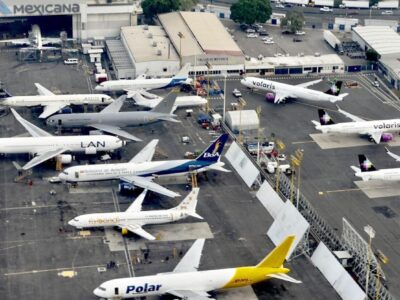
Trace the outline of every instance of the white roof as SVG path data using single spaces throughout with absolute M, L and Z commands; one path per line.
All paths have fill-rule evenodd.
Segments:
M 364 41 L 380 55 L 400 53 L 400 37 L 391 27 L 387 26 L 358 26 L 353 28 L 353 31 L 359 35 Z
M 386 55 L 381 57 L 380 62 L 387 68 L 397 75 L 397 78 L 400 78 L 400 53 L 396 54 L 398 55 L 392 54 L 394 55 Z
M 342 59 L 338 55 L 334 54 L 327 54 L 329 55 L 313 56 L 302 56 L 304 57 L 296 56 L 292 56 L 270 57 L 265 57 L 261 60 L 256 59 L 254 58 L 249 61 L 246 61 L 245 64 L 246 68 L 254 69 L 259 67 L 268 68 L 285 67 L 308 66 L 338 65 L 343 65 L 344 63 Z
M 121 27 L 121 39 L 124 39 L 129 50 L 136 62 L 159 61 L 178 61 L 179 58 L 174 48 L 171 44 L 164 30 L 159 26 L 153 26 L 143 25 L 141 26 L 133 26 Z
M 238 110 L 236 111 L 228 111 L 226 117 L 226 121 L 231 130 L 236 130 L 240 128 L 242 130 L 251 130 L 258 129 L 259 123 L 259 118 L 255 110 Z

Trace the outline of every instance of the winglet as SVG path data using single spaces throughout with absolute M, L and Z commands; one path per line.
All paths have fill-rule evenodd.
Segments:
M 291 235 L 287 237 L 286 238 L 286 239 L 264 258 L 260 263 L 255 266 L 258 268 L 280 268 L 287 257 L 288 253 L 291 248 L 296 237 L 295 235 Z

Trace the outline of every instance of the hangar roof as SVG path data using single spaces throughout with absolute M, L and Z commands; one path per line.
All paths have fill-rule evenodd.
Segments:
M 358 26 L 353 28 L 353 31 L 359 35 L 364 41 L 380 55 L 392 54 L 400 52 L 400 37 L 391 27 L 387 26 Z

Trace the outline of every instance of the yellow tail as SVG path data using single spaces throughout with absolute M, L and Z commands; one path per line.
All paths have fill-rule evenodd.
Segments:
M 271 252 L 255 267 L 259 268 L 278 268 L 282 267 L 283 263 L 284 262 L 289 251 L 295 239 L 295 235 L 290 235 L 292 236 L 289 236 L 279 245 Z

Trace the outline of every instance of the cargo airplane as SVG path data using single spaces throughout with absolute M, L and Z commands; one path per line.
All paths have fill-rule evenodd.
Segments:
M 1 100 L 0 104 L 4 106 L 17 107 L 30 107 L 43 106 L 43 111 L 38 117 L 44 119 L 54 114 L 63 108 L 69 105 L 84 105 L 89 104 L 100 105 L 109 104 L 113 102 L 113 100 L 110 96 L 102 94 L 67 94 L 57 95 L 55 94 L 38 83 L 35 83 L 39 95 L 29 96 L 14 96 L 8 97 L 3 100 Z
M 136 141 L 140 141 L 142 140 L 121 129 L 121 127 L 144 125 L 160 121 L 181 122 L 173 118 L 176 116 L 172 113 L 177 93 L 171 92 L 166 98 L 150 111 L 129 111 L 119 112 L 126 98 L 126 94 L 121 96 L 98 113 L 84 113 L 58 114 L 51 117 L 46 121 L 47 125 L 61 127 L 91 127 L 109 133 Z
M 223 168 L 224 163 L 220 161 L 222 151 L 228 138 L 228 134 L 224 134 L 219 137 L 202 153 L 196 159 L 190 160 L 151 161 L 155 151 L 158 140 L 153 140 L 147 145 L 127 163 L 76 166 L 65 169 L 59 176 L 60 180 L 66 182 L 73 182 L 111 180 L 118 179 L 133 185 L 170 197 L 176 197 L 180 195 L 159 185 L 152 180 L 155 178 L 165 176 L 184 175 L 192 172 L 197 173 L 209 170 L 214 170 L 226 172 L 231 172 Z
M 318 112 L 320 121 L 311 120 L 317 130 L 319 130 L 323 133 L 333 133 L 354 134 L 354 133 L 367 136 L 378 145 L 381 142 L 388 142 L 393 140 L 393 134 L 389 132 L 396 132 L 400 131 L 400 119 L 380 120 L 367 121 L 359 117 L 342 110 L 338 106 L 338 111 L 352 120 L 352 122 L 345 122 L 336 124 L 325 110 L 319 108 Z
M 168 78 L 152 78 L 148 79 L 143 76 L 139 76 L 138 78 L 131 80 L 121 79 L 123 80 L 115 80 L 105 81 L 95 87 L 95 91 L 110 92 L 128 92 L 136 90 L 145 90 L 162 89 L 167 88 L 174 87 L 181 84 L 191 84 L 192 80 L 189 76 L 189 72 L 190 64 L 186 64 L 175 76 Z
M 118 227 L 122 229 L 122 233 L 126 234 L 130 231 L 148 240 L 155 240 L 155 237 L 143 229 L 141 226 L 153 224 L 161 224 L 174 222 L 190 216 L 202 219 L 204 219 L 196 213 L 196 210 L 199 188 L 194 188 L 177 207 L 166 210 L 156 210 L 142 211 L 142 204 L 147 192 L 146 189 L 138 196 L 125 212 L 99 213 L 87 214 L 78 216 L 68 222 L 68 224 L 79 229 L 97 227 Z
M 330 89 L 325 92 L 318 91 L 307 88 L 322 81 L 322 79 L 303 83 L 296 85 L 292 85 L 269 80 L 255 77 L 247 77 L 241 80 L 241 84 L 251 89 L 258 89 L 266 91 L 266 101 L 274 103 L 280 103 L 285 101 L 288 99 L 299 99 L 315 101 L 327 101 L 331 102 L 342 101 L 344 97 L 348 95 L 347 93 L 343 94 L 340 94 L 342 83 L 342 81 L 338 81 L 332 85 Z
M 378 170 L 368 158 L 363 154 L 358 155 L 359 163 L 359 167 L 351 166 L 351 168 L 355 173 L 354 175 L 361 178 L 364 181 L 375 180 L 396 181 L 400 181 L 400 168 L 394 168 L 384 169 Z M 397 160 L 399 157 L 386 149 L 386 153 Z
M 164 98 L 158 96 L 147 92 L 142 90 L 138 91 L 132 91 L 127 93 L 127 98 L 132 98 L 135 102 L 136 105 L 152 108 L 156 107 Z M 175 101 L 173 109 L 173 112 L 178 108 L 186 107 L 203 106 L 207 103 L 207 99 L 199 96 L 178 96 Z
M 10 154 L 29 153 L 35 157 L 22 167 L 23 170 L 27 170 L 43 162 L 52 158 L 58 159 L 64 164 L 72 162 L 72 155 L 63 153 L 68 152 L 83 152 L 87 154 L 95 154 L 98 152 L 115 150 L 125 145 L 125 142 L 116 137 L 108 135 L 92 135 L 84 136 L 80 135 L 74 136 L 54 136 L 27 121 L 20 116 L 12 107 L 11 110 L 17 120 L 31 135 L 31 137 L 22 137 L 0 138 L 0 153 Z
M 295 239 L 295 236 L 289 236 L 260 262 L 254 266 L 249 266 L 234 268 L 198 271 L 205 239 L 196 240 L 192 246 L 177 265 L 172 272 L 140 277 L 129 277 L 110 280 L 99 285 L 93 292 L 96 296 L 107 299 L 118 298 L 146 297 L 148 296 L 169 294 L 175 297 L 184 299 L 209 300 L 211 296 L 208 292 L 220 289 L 236 288 L 251 285 L 272 278 L 288 281 L 294 283 L 302 283 L 286 274 L 291 270 L 284 267 L 283 264 Z

